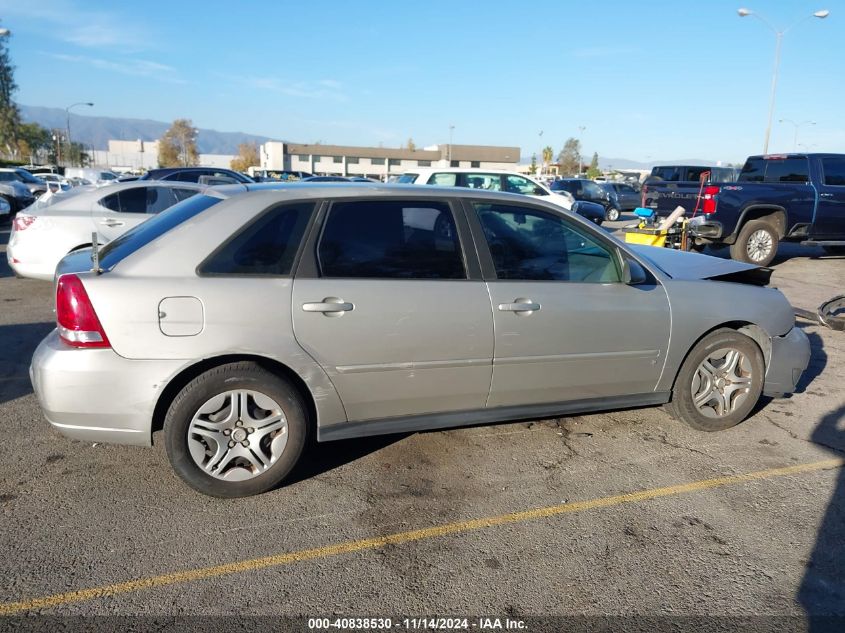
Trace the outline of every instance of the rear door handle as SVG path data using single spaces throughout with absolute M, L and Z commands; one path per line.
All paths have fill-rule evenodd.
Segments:
M 834 194 L 830 193 L 820 193 L 819 196 L 822 197 L 826 198 L 830 198 L 834 197 Z
M 498 311 L 507 311 L 521 313 L 532 313 L 541 309 L 541 305 L 532 301 L 533 300 L 522 298 L 517 298 L 511 303 L 503 303 L 498 305 Z
M 112 227 L 123 226 L 124 222 L 123 221 L 113 220 L 105 220 L 100 222 L 101 225 L 106 225 L 104 226 Z
M 310 302 L 302 304 L 302 309 L 307 312 L 320 312 L 329 315 L 337 315 L 354 310 L 354 305 L 336 297 L 326 297 L 320 302 Z

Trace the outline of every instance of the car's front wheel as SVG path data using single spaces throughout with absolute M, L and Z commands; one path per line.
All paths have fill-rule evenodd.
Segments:
M 262 493 L 278 485 L 296 464 L 304 448 L 308 429 L 306 409 L 297 390 L 285 380 L 251 362 L 236 362 L 214 368 L 202 374 L 185 386 L 173 400 L 165 417 L 164 429 L 166 450 L 172 466 L 178 475 L 193 488 L 205 494 L 218 497 L 241 497 Z
M 672 416 L 683 421 L 693 428 L 704 431 L 717 431 L 736 426 L 750 414 L 760 397 L 765 373 L 765 364 L 761 350 L 752 339 L 739 332 L 729 329 L 719 329 L 707 335 L 692 348 L 679 371 L 667 409 Z

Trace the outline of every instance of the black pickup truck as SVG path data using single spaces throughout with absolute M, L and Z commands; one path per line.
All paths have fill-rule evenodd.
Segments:
M 705 245 L 729 246 L 731 258 L 763 266 L 768 265 L 775 256 L 780 241 L 793 241 L 808 245 L 819 245 L 832 254 L 845 254 L 845 154 L 814 153 L 753 156 L 749 157 L 735 182 L 705 182 L 692 199 L 661 195 L 666 184 L 654 183 L 646 194 L 646 204 L 664 215 L 680 204 L 686 208 L 690 234 L 699 248 Z

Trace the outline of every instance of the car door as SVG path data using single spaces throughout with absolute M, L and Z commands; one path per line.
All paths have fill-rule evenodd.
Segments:
M 479 201 L 472 204 L 474 214 L 469 216 L 477 237 L 484 276 L 488 283 L 494 317 L 495 349 L 489 407 L 496 407 L 632 396 L 654 392 L 665 360 L 670 331 L 670 313 L 666 290 L 654 279 L 640 285 L 623 284 L 618 246 L 584 224 L 544 208 L 497 204 Z
M 845 157 L 830 157 L 821 159 L 822 174 L 821 183 L 817 186 L 818 194 L 818 199 L 813 228 L 813 237 L 820 239 L 845 239 Z
M 356 421 L 484 408 L 492 376 L 493 324 L 489 298 L 476 258 L 462 210 L 441 196 L 423 197 L 336 200 L 321 212 L 319 233 L 314 230 L 294 282 L 292 311 L 296 340 L 325 369 L 338 391 L 350 421 Z
M 154 185 L 145 185 L 125 189 L 105 196 L 95 203 L 92 215 L 95 229 L 99 235 L 101 243 L 107 243 L 147 219 L 153 214 L 159 213 L 173 205 L 177 200 L 170 188 Z

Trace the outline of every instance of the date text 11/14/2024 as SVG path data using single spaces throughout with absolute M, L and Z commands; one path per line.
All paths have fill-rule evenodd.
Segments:
M 309 618 L 307 622 L 308 629 L 316 631 L 341 630 L 388 630 L 392 629 L 419 630 L 526 630 L 526 624 L 523 620 L 507 618 L 488 617 L 470 618 L 432 617 L 402 618 L 398 619 L 373 617 L 367 618 L 355 617 L 341 618 Z

